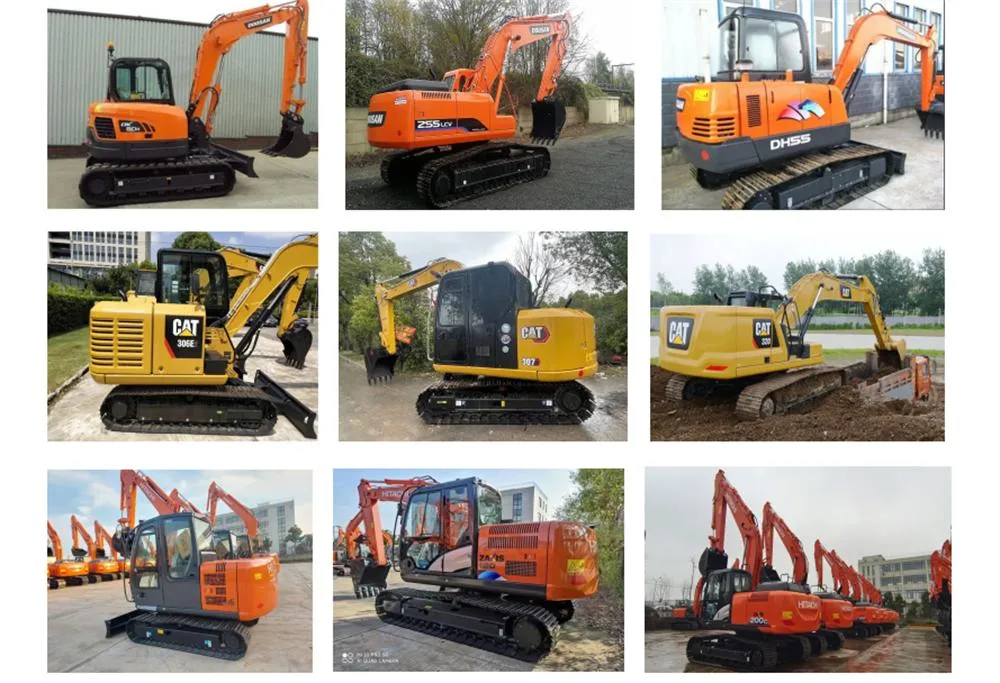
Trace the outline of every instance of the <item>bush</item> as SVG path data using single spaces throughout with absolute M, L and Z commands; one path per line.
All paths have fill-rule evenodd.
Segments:
M 48 290 L 47 327 L 47 335 L 51 336 L 74 330 L 89 325 L 89 313 L 95 302 L 101 300 L 115 300 L 119 297 L 98 295 L 88 291 L 71 289 L 56 285 L 50 285 Z
M 356 52 L 346 54 L 346 107 L 367 107 L 371 96 L 390 83 L 408 78 L 429 78 L 428 74 L 415 64 L 397 61 L 384 61 Z

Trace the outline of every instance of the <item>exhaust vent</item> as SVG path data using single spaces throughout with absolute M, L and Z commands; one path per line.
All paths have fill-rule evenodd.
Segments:
M 747 111 L 748 127 L 758 127 L 762 124 L 761 107 L 760 95 L 748 95 L 746 98 L 746 105 Z

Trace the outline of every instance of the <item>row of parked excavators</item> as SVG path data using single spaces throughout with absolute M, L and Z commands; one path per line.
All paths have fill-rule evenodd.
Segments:
M 711 536 L 698 564 L 700 574 L 690 607 L 675 607 L 667 621 L 671 628 L 712 632 L 691 637 L 687 645 L 687 658 L 694 663 L 742 671 L 764 672 L 842 648 L 847 638 L 873 638 L 894 631 L 900 624 L 900 614 L 885 606 L 887 600 L 868 577 L 858 572 L 833 550 L 827 550 L 818 538 L 813 545 L 818 590 L 811 590 L 808 580 L 808 558 L 801 542 L 768 501 L 760 523 L 734 486 L 729 483 L 722 469 L 715 476 Z M 931 557 L 932 602 L 939 610 L 940 632 L 950 640 L 950 540 Z M 725 549 L 727 508 L 736 522 L 744 545 L 743 559 L 730 565 Z M 789 554 L 793 568 L 792 575 L 783 580 L 774 567 L 773 543 L 775 530 Z M 830 566 L 833 582 L 828 588 L 824 582 L 824 563 Z

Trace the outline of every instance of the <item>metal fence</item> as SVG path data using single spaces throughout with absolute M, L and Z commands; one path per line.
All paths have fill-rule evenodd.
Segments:
M 208 25 L 135 17 L 77 12 L 49 9 L 48 14 L 48 145 L 80 145 L 84 141 L 88 103 L 105 99 L 107 84 L 107 43 L 113 42 L 117 56 L 162 58 L 170 64 L 176 101 L 186 107 L 197 49 Z M 222 93 L 214 124 L 213 136 L 217 138 L 275 137 L 280 129 L 280 107 L 284 35 L 263 32 L 246 38 L 235 44 L 223 62 Z M 304 128 L 307 133 L 318 133 L 318 39 L 310 38 L 308 47 L 307 82 L 305 89 Z

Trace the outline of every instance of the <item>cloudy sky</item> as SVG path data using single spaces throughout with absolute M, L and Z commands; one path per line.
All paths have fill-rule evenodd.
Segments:
M 573 29 L 579 34 L 588 36 L 590 51 L 593 55 L 602 50 L 608 57 L 612 64 L 636 63 L 636 13 L 628 10 L 634 7 L 631 3 L 625 3 L 626 9 L 623 10 L 623 3 L 604 0 L 573 0 L 571 6 L 574 14 L 581 11 L 582 15 Z
M 290 232 L 246 232 L 224 231 L 211 231 L 211 236 L 222 245 L 237 247 L 249 252 L 269 254 L 302 233 Z M 162 248 L 170 248 L 173 242 L 182 232 L 155 232 L 150 234 L 151 244 L 151 259 L 155 264 L 157 251 Z
M 252 509 L 262 503 L 295 499 L 295 522 L 305 534 L 312 533 L 312 474 L 306 470 L 233 470 L 227 471 L 199 470 L 143 470 L 146 474 L 168 493 L 174 488 L 204 511 L 210 482 L 216 481 L 230 494 Z M 50 470 L 48 478 L 48 519 L 59 533 L 64 554 L 68 556 L 72 543 L 70 518 L 74 513 L 92 534 L 94 518 L 113 534 L 120 514 L 120 470 Z M 141 491 L 137 497 L 136 519 L 150 519 L 158 514 Z M 218 508 L 220 514 L 229 510 L 223 503 Z
M 840 257 L 858 258 L 891 249 L 919 264 L 924 250 L 940 248 L 941 244 L 927 244 L 914 240 L 901 240 L 878 234 L 866 234 L 864 241 L 846 241 L 839 232 L 810 231 L 808 240 L 797 239 L 785 240 L 763 238 L 756 234 L 728 235 L 723 239 L 716 235 L 653 235 L 651 245 L 650 288 L 656 290 L 656 273 L 663 273 L 675 290 L 691 293 L 696 267 L 702 264 L 713 264 L 731 265 L 738 270 L 754 264 L 767 275 L 771 284 L 782 290 L 785 264 L 789 261 L 812 259 L 816 261 L 831 258 L 835 260 Z
M 384 236 L 396 244 L 398 253 L 408 258 L 414 268 L 422 266 L 434 259 L 442 257 L 454 259 L 468 267 L 501 261 L 513 261 L 520 237 L 529 233 L 523 232 L 463 232 L 459 235 L 453 232 L 383 232 Z M 564 282 L 553 287 L 553 293 L 557 297 L 566 295 L 581 288 L 590 289 L 589 284 L 568 276 Z
M 816 575 L 813 559 L 813 545 L 816 538 L 856 568 L 861 556 L 881 554 L 887 558 L 923 554 L 936 550 L 951 533 L 951 484 L 949 468 L 872 468 L 728 468 L 725 475 L 759 519 L 767 501 L 800 539 L 808 556 L 810 584 L 815 585 Z M 671 598 L 680 598 L 682 586 L 691 580 L 691 557 L 697 562 L 711 531 L 711 506 L 716 468 L 646 468 L 645 507 L 645 572 L 647 596 L 656 577 L 671 581 Z M 742 542 L 731 514 L 727 513 L 726 542 L 730 562 L 743 556 Z M 773 560 L 778 573 L 791 573 L 791 561 L 776 534 Z M 824 567 L 824 580 L 829 585 L 829 567 Z
M 497 489 L 506 488 L 528 483 L 535 483 L 546 496 L 550 515 L 555 513 L 564 498 L 572 492 L 574 487 L 570 480 L 570 470 L 421 470 L 358 470 L 336 469 L 333 476 L 334 488 L 334 508 L 333 523 L 337 526 L 345 526 L 358 511 L 358 497 L 357 488 L 360 480 L 405 479 L 428 475 L 441 482 L 464 478 L 477 477 Z M 380 512 L 384 529 L 392 530 L 398 507 L 396 503 L 380 503 Z
M 146 17 L 160 19 L 167 19 L 207 24 L 219 15 L 241 11 L 265 4 L 280 5 L 283 0 L 275 0 L 271 2 L 247 0 L 170 0 L 170 2 L 136 2 L 132 0 L 51 0 L 48 8 Z M 309 29 L 309 37 L 319 37 L 324 15 L 329 14 L 328 10 L 316 11 L 319 1 L 310 4 Z M 330 0 L 322 0 L 322 4 L 343 7 L 342 2 L 330 3 Z M 271 32 L 284 34 L 284 24 Z M 343 17 L 343 9 L 336 13 L 338 19 Z

